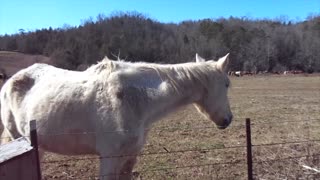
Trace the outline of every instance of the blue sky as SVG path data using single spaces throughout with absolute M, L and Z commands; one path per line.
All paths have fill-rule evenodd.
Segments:
M 207 18 L 218 18 L 223 17 L 227 18 L 231 16 L 237 17 L 264 18 L 274 19 L 284 15 L 290 20 L 303 20 L 311 14 L 320 14 L 320 0 L 111 0 L 20 0 L 0 0 L 0 35 L 18 33 L 20 28 L 29 31 L 50 27 L 55 28 L 62 27 L 66 24 L 73 26 L 77 26 L 90 17 L 95 18 L 99 14 L 104 14 L 107 16 L 116 11 L 137 11 L 161 22 L 180 22 L 184 20 L 195 20 Z

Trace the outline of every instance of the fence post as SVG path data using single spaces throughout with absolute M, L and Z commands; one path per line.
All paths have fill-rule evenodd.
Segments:
M 29 126 L 30 124 L 30 134 L 31 146 L 34 148 L 36 156 L 36 164 L 38 180 L 41 180 L 41 172 L 39 156 L 38 147 L 37 133 L 36 124 L 36 120 L 31 120 Z
M 250 118 L 246 118 L 246 129 L 247 145 L 247 160 L 248 176 L 248 180 L 253 180 L 253 176 L 252 161 L 252 151 L 251 134 L 251 130 L 250 123 L 251 125 Z

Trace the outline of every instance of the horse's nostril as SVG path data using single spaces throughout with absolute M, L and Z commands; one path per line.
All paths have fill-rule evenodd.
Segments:
M 231 119 L 225 119 L 225 125 L 227 126 L 231 123 Z
M 229 117 L 224 119 L 225 125 L 228 126 L 232 121 L 233 117 L 232 113 Z

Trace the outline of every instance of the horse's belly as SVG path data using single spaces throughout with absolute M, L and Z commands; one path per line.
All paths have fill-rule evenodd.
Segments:
M 96 142 L 95 137 L 94 135 L 82 134 L 62 134 L 60 135 L 45 135 L 43 136 L 39 135 L 39 144 L 40 148 L 46 151 L 62 154 L 67 155 L 71 155 L 92 154 L 97 154 L 95 142 Z

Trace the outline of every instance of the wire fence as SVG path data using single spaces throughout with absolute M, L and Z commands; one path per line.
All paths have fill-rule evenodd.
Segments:
M 172 127 L 164 127 L 154 128 L 144 129 L 145 132 L 147 132 L 151 130 L 154 132 L 161 132 L 168 131 L 166 132 L 179 131 L 192 131 L 206 129 L 216 129 L 216 127 L 214 126 L 196 126 L 184 127 L 174 126 Z M 69 133 L 71 132 L 65 133 L 59 133 L 51 132 L 53 133 L 39 134 L 38 132 L 38 136 L 55 136 L 74 135 L 84 135 L 84 136 L 92 134 L 100 134 L 119 133 L 124 132 L 128 133 L 133 132 L 137 132 L 133 130 L 114 130 L 112 131 L 98 131 L 100 132 L 94 131 L 79 132 Z M 11 140 L 16 138 L 9 136 L 2 136 L 0 139 L 7 140 L 7 139 Z M 234 127 L 245 127 L 245 125 L 238 124 L 236 125 L 231 125 Z M 18 137 L 23 137 L 30 138 L 30 136 L 20 136 Z M 36 128 L 39 129 L 39 128 L 40 127 Z
M 304 174 L 305 176 L 320 177 L 320 172 L 319 167 L 310 167 L 316 164 L 312 163 L 308 166 L 304 166 L 306 163 L 302 163 L 302 159 L 308 160 L 306 162 L 311 162 L 313 161 L 320 162 L 319 157 L 320 156 L 319 151 L 315 150 L 320 146 L 320 139 L 310 137 L 309 128 L 305 129 L 307 136 L 303 140 L 283 141 L 279 142 L 259 143 L 254 142 L 250 145 L 253 149 L 252 154 L 252 174 L 254 178 L 261 177 L 265 172 L 258 168 L 260 166 L 267 163 L 286 164 L 290 161 L 302 169 L 302 167 L 308 167 L 303 170 L 311 173 L 301 174 L 303 178 Z M 193 148 L 169 150 L 163 146 L 161 151 L 145 152 L 137 154 L 126 154 L 109 156 L 95 157 L 80 157 L 41 161 L 41 165 L 46 165 L 82 161 L 99 160 L 107 158 L 139 157 L 142 158 L 148 156 L 157 156 L 161 155 L 168 156 L 170 155 L 177 156 L 177 154 L 190 153 L 196 153 L 205 154 L 209 152 L 220 150 L 233 150 L 242 152 L 246 152 L 247 144 L 239 144 L 241 145 L 209 147 L 201 147 Z M 139 169 L 138 174 L 143 174 L 164 171 L 177 171 L 183 169 L 211 168 L 207 175 L 213 179 L 212 177 L 218 177 L 217 173 L 212 170 L 212 167 L 232 165 L 241 165 L 242 168 L 249 161 L 244 157 L 239 158 L 228 158 L 228 161 L 220 160 L 217 162 L 208 162 L 192 164 L 174 165 L 160 164 L 159 166 L 142 169 Z M 309 119 L 307 120 L 292 120 L 280 121 L 260 122 L 256 121 L 250 124 L 252 129 L 270 125 L 273 127 L 284 127 L 289 124 L 293 125 L 299 123 L 307 126 L 311 126 L 311 123 L 318 122 L 320 126 L 320 119 Z M 277 148 L 282 148 L 285 146 L 296 146 L 298 145 L 305 146 L 305 154 L 296 147 L 292 149 L 298 151 L 291 154 L 287 153 L 284 157 L 282 153 L 274 153 L 274 155 L 264 156 L 258 153 L 259 148 L 271 148 L 270 152 Z M 213 126 L 199 126 L 191 127 L 193 126 L 186 127 L 174 126 L 172 127 L 160 127 L 153 129 L 146 129 L 146 131 L 161 132 L 190 131 L 198 131 L 208 129 L 217 128 Z M 76 135 L 87 135 L 97 133 L 95 132 L 83 132 L 81 133 L 64 133 L 38 134 L 38 136 L 51 136 Z M 83 176 L 84 174 L 80 177 L 68 176 L 69 179 L 95 179 L 111 175 L 101 175 Z M 241 123 L 231 125 L 234 128 L 239 128 L 238 131 L 243 132 L 246 125 Z M 119 131 L 112 131 L 98 132 L 101 133 L 108 133 L 131 132 L 128 130 L 121 130 Z M 220 176 L 220 179 L 232 179 L 236 177 Z M 246 175 L 245 169 L 240 177 L 244 178 Z M 9 139 L 9 137 L 3 137 L 0 139 Z M 281 172 L 277 172 L 279 177 L 280 177 Z M 311 146 L 315 147 L 310 151 Z
M 216 129 L 216 127 L 214 126 L 194 126 L 186 127 L 174 126 L 172 127 L 162 127 L 145 129 L 145 132 L 152 130 L 154 132 L 158 132 L 169 131 L 167 132 L 174 131 L 193 131 L 207 129 Z M 284 123 L 303 123 L 316 122 L 320 122 L 320 119 L 310 119 L 306 120 L 297 120 L 279 121 L 259 122 L 255 122 L 251 123 L 252 126 L 259 125 L 272 125 L 272 127 L 282 127 Z M 54 133 L 39 134 L 38 132 L 38 136 L 53 136 L 74 135 L 82 135 L 97 134 L 97 133 L 96 131 L 90 131 L 88 132 L 79 132 L 69 133 L 71 132 L 65 133 Z M 134 132 L 136 131 L 128 130 L 115 130 L 113 131 L 104 131 L 98 132 L 100 134 L 116 133 L 123 132 Z M 232 124 L 233 129 L 234 128 L 238 127 L 241 128 L 245 128 L 245 124 L 238 123 L 236 124 Z M 10 140 L 13 138 L 9 136 L 2 136 L 0 139 L 6 140 Z M 18 136 L 21 137 L 25 137 L 30 138 L 30 136 Z M 36 128 L 39 129 L 39 127 Z M 320 123 L 319 126 L 320 128 Z

